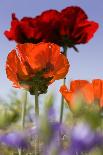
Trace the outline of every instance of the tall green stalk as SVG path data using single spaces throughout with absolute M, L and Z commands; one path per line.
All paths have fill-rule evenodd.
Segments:
M 22 98 L 23 98 L 22 104 L 22 108 L 21 119 L 21 127 L 23 131 L 25 127 L 25 119 L 26 111 L 27 97 L 27 92 L 26 90 L 23 94 Z M 18 149 L 18 154 L 21 155 L 22 155 L 22 151 L 23 153 L 22 149 Z
M 60 123 L 62 123 L 64 110 L 64 98 L 65 97 L 61 96 L 61 102 L 60 115 Z M 67 55 L 67 47 L 63 47 L 63 53 L 66 57 Z M 66 78 L 64 78 L 63 80 L 63 84 L 64 86 L 66 82 Z
M 39 116 L 39 109 L 38 96 L 38 91 L 35 91 L 35 112 L 37 119 Z
M 25 91 L 23 95 L 23 99 L 22 108 L 22 112 L 21 119 L 22 117 L 21 121 L 22 131 L 24 129 L 25 125 L 25 119 L 26 111 L 27 97 L 27 91 Z
M 35 93 L 35 113 L 37 121 L 38 121 L 39 117 L 39 104 L 38 99 L 39 93 L 38 95 L 38 90 L 36 90 Z M 38 137 L 35 137 L 35 155 L 39 155 L 39 135 L 35 135 Z

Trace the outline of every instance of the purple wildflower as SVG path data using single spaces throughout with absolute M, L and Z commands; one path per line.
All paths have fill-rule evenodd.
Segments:
M 5 134 L 1 136 L 0 137 L 0 143 L 7 145 L 9 147 L 15 148 L 18 149 L 28 149 L 30 146 L 29 142 L 27 140 L 26 135 L 23 134 L 19 132 L 10 132 L 12 133 Z
M 67 133 L 67 127 L 62 124 L 61 124 L 58 122 L 49 122 L 51 129 L 50 127 L 52 135 L 50 139 L 49 137 L 49 141 L 46 145 L 45 143 L 43 155 L 59 155 L 62 149 L 61 143 L 62 137 L 63 136 Z M 46 136 L 48 136 L 47 134 Z M 68 131 L 69 133 L 69 130 Z
M 70 152 L 74 152 L 79 154 L 81 152 L 89 151 L 96 146 L 101 146 L 99 145 L 103 144 L 103 136 L 98 133 L 97 132 L 92 130 L 88 124 L 80 123 L 76 125 L 73 129 L 71 139 L 71 145 L 69 151 Z

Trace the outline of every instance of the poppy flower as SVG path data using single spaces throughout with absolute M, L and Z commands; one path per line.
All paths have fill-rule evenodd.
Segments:
M 58 27 L 60 24 L 60 16 L 59 18 L 60 13 L 58 11 L 54 10 L 47 10 L 40 15 L 34 18 L 28 17 L 23 17 L 21 20 L 17 19 L 16 15 L 13 12 L 12 17 L 11 26 L 10 30 L 6 30 L 4 33 L 6 37 L 10 40 L 14 40 L 18 43 L 24 43 L 28 42 L 33 43 L 38 43 L 42 41 L 48 42 L 52 42 L 57 43 L 59 39 L 59 35 L 57 34 L 58 28 Z
M 91 21 L 88 20 L 88 17 L 84 11 L 79 7 L 75 6 L 71 6 L 66 8 L 61 11 L 53 10 L 47 10 L 43 12 L 39 15 L 33 18 L 29 17 L 25 17 L 20 20 L 18 20 L 15 16 L 15 14 L 12 15 L 11 27 L 10 30 L 5 31 L 4 33 L 6 37 L 10 40 L 14 40 L 18 43 L 26 43 L 24 42 L 38 43 L 43 41 L 44 42 L 52 42 L 59 45 L 59 46 L 66 47 L 72 47 L 76 50 L 77 50 L 75 46 L 77 44 L 81 44 L 81 43 L 85 44 L 86 43 L 91 39 L 98 28 L 98 23 Z
M 13 49 L 8 55 L 6 63 L 6 72 L 8 79 L 12 81 L 14 86 L 20 88 L 25 88 L 30 91 L 31 94 L 34 94 L 36 89 L 40 93 L 45 93 L 48 87 L 48 85 L 57 80 L 64 78 L 68 72 L 69 67 L 69 63 L 67 59 L 64 55 L 60 53 L 60 48 L 58 45 L 51 43 L 44 43 L 42 42 L 37 44 L 28 43 L 22 44 L 18 44 L 16 47 L 16 49 Z M 58 62 L 59 60 L 59 64 Z
M 80 43 L 84 44 L 87 43 L 91 38 L 92 40 L 92 38 L 94 34 L 97 30 L 98 29 L 98 25 L 97 23 L 93 21 L 89 21 L 88 18 L 88 17 L 84 11 L 79 7 L 75 6 L 71 6 L 66 8 L 61 11 L 62 17 L 61 27 L 60 31 L 61 35 L 65 40 L 66 45 L 72 47 L 77 44 L 82 44 Z
M 93 97 L 93 91 L 90 90 L 92 89 L 91 86 L 88 81 L 84 80 L 75 80 L 77 81 L 72 81 L 70 85 L 70 89 L 69 89 L 64 85 L 65 86 L 61 86 L 60 91 L 63 96 L 67 102 L 67 103 L 71 110 L 75 111 L 76 110 L 80 107 L 81 107 L 81 102 L 85 102 L 85 101 L 89 104 L 91 104 L 94 98 Z
M 25 17 L 20 20 L 18 19 L 14 13 L 12 15 L 11 27 L 10 30 L 6 30 L 4 33 L 6 37 L 10 40 L 14 40 L 18 43 L 22 43 L 31 42 L 33 41 L 34 43 L 34 30 L 33 26 L 36 21 L 37 20 L 32 19 L 34 18 L 29 17 Z
M 99 104 L 102 108 L 103 106 L 103 80 L 97 79 L 93 79 L 95 80 L 91 80 L 93 81 L 91 82 L 84 80 L 77 80 L 71 81 L 70 85 L 70 89 L 69 89 L 64 85 L 65 86 L 61 86 L 60 91 L 63 96 L 72 110 L 74 107 L 75 109 L 77 100 L 79 98 L 83 99 L 86 103 L 90 104 L 96 100 L 100 101 L 99 102 Z

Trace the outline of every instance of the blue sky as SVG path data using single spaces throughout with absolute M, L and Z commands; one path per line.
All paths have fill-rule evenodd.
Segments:
M 5 37 L 3 34 L 4 31 L 10 27 L 11 15 L 12 12 L 15 12 L 18 18 L 21 18 L 25 16 L 31 16 L 33 17 L 39 14 L 43 11 L 49 9 L 55 9 L 60 10 L 68 6 L 75 5 L 79 6 L 84 9 L 88 16 L 90 20 L 92 20 L 97 21 L 100 25 L 100 27 L 94 37 L 88 44 L 82 45 L 77 46 L 80 52 L 76 53 L 71 49 L 68 50 L 68 58 L 70 62 L 71 66 L 70 71 L 68 75 L 67 81 L 71 79 L 86 79 L 90 80 L 94 78 L 103 78 L 103 0 L 3 0 L 1 4 L 0 5 L 0 88 L 0 96 L 5 97 L 9 92 L 12 87 L 11 84 L 6 77 L 5 70 L 5 63 L 7 55 L 10 51 L 11 49 L 15 47 L 15 42 L 9 42 Z M 61 81 L 57 82 L 56 83 L 56 89 L 58 89 L 60 85 Z M 50 88 L 54 88 L 55 84 Z

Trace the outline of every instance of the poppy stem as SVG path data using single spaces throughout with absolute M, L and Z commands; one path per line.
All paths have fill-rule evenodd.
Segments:
M 26 111 L 27 97 L 27 91 L 24 91 L 22 98 L 23 98 L 22 104 L 22 108 L 21 119 L 21 125 L 23 131 L 25 127 L 25 119 Z M 19 149 L 18 152 L 19 155 L 22 155 L 23 152 L 22 149 Z
M 39 115 L 39 104 L 38 99 L 39 93 L 38 95 L 38 90 L 36 90 L 35 93 L 35 113 L 37 121 L 38 123 Z M 39 155 L 39 136 L 38 134 L 35 138 L 35 155 Z
M 38 119 L 39 116 L 39 110 L 38 97 L 38 91 L 35 91 L 35 114 Z
M 24 129 L 25 125 L 25 119 L 26 111 L 27 99 L 27 91 L 25 91 L 23 95 L 23 99 L 22 108 L 22 125 L 21 123 L 22 129 Z
M 60 114 L 60 123 L 62 123 L 64 110 L 64 98 L 65 97 L 61 96 L 61 101 Z M 63 53 L 66 57 L 67 55 L 67 47 L 63 47 Z M 64 78 L 63 80 L 63 84 L 64 86 L 66 82 L 66 78 Z

